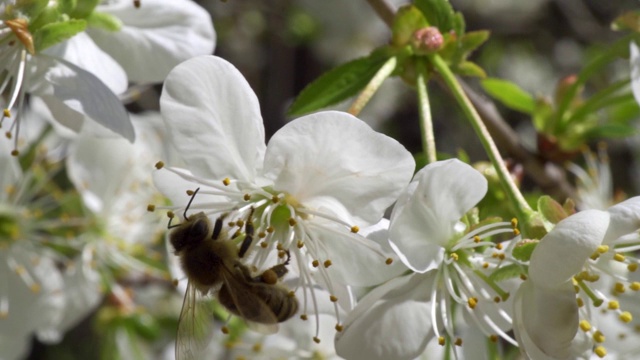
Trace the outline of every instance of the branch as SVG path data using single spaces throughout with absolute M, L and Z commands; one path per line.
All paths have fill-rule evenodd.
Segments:
M 395 10 L 393 6 L 385 0 L 366 0 L 369 4 L 381 19 L 386 23 L 389 28 L 392 28 L 395 15 Z

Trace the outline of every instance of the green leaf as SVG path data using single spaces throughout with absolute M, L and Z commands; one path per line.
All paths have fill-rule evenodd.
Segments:
M 459 46 L 464 58 L 470 53 L 475 50 L 488 40 L 490 35 L 490 31 L 486 30 L 480 30 L 466 33 L 461 37 L 459 42 Z
M 481 85 L 489 95 L 499 101 L 508 108 L 523 112 L 531 115 L 536 107 L 536 101 L 531 95 L 517 85 L 509 81 L 495 78 L 490 78 L 482 81 Z
M 62 14 L 71 14 L 74 10 L 77 5 L 77 0 L 58 0 L 58 7 L 57 5 L 58 11 Z
M 420 10 L 414 6 L 408 5 L 400 8 L 395 16 L 392 31 L 392 45 L 397 46 L 403 46 L 409 44 L 413 34 L 417 30 L 429 26 L 427 21 Z
M 16 10 L 24 16 L 28 18 L 32 18 L 37 17 L 40 12 L 48 5 L 48 0 L 17 0 L 15 4 L 14 10 Z M 10 16 L 15 16 L 14 14 Z
M 336 104 L 350 97 L 355 95 L 366 86 L 371 79 L 382 66 L 389 57 L 377 52 L 375 52 L 367 57 L 357 59 L 341 65 L 327 72 L 306 87 L 299 95 L 289 109 L 288 116 L 297 116 L 318 110 L 325 107 Z
M 539 242 L 539 240 L 521 240 L 513 249 L 512 254 L 515 259 L 526 262 L 530 260 L 531 255 L 535 249 Z
M 70 13 L 70 16 L 77 19 L 83 19 L 89 16 L 99 4 L 101 0 L 81 0 L 77 1 L 77 5 L 72 13 Z
M 612 29 L 617 31 L 624 30 L 629 30 L 637 32 L 640 32 L 640 10 L 632 10 L 621 15 L 614 20 L 611 25 Z
M 86 21 L 73 19 L 68 21 L 51 23 L 43 26 L 34 33 L 34 43 L 37 53 L 51 46 L 66 40 L 85 30 L 86 26 Z
M 461 75 L 466 76 L 477 77 L 482 78 L 486 78 L 486 74 L 484 70 L 478 65 L 470 61 L 463 61 L 455 66 L 454 72 Z
M 519 264 L 511 264 L 502 266 L 495 270 L 489 277 L 492 281 L 498 282 L 507 280 L 515 278 L 521 276 L 523 273 L 523 266 Z
M 101 12 L 94 12 L 86 18 L 87 26 L 93 28 L 97 28 L 112 32 L 118 32 L 122 27 L 122 21 L 118 18 L 110 14 Z
M 615 123 L 608 123 L 606 124 L 598 125 L 586 131 L 584 134 L 585 139 L 608 138 L 620 138 L 634 135 L 638 134 L 634 127 L 625 124 Z
M 454 11 L 448 0 L 415 0 L 414 4 L 424 15 L 430 25 L 437 26 L 442 33 L 454 30 L 456 26 L 460 27 L 460 20 L 456 18 Z

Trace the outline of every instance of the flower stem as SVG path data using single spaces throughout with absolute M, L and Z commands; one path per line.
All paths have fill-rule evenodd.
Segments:
M 524 198 L 507 169 L 505 163 L 481 118 L 461 87 L 455 76 L 451 71 L 449 67 L 439 55 L 435 54 L 429 57 L 434 67 L 442 77 L 445 82 L 462 108 L 463 111 L 471 123 L 499 177 L 510 200 L 513 204 L 519 217 L 526 219 L 530 218 L 533 211 Z
M 369 82 L 348 110 L 348 113 L 357 116 L 386 79 L 390 76 L 395 69 L 397 64 L 397 60 L 396 57 L 390 57 L 383 65 Z
M 428 164 L 436 162 L 436 150 L 430 104 L 427 88 L 427 71 L 425 63 L 422 59 L 418 59 L 417 66 L 418 75 L 416 84 L 418 96 L 419 112 L 422 143 L 422 147 Z

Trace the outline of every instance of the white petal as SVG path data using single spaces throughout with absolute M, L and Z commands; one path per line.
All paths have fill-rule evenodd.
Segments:
M 62 43 L 53 46 L 45 50 L 44 53 L 55 58 L 63 59 L 92 74 L 102 82 L 115 94 L 121 94 L 128 88 L 127 77 L 121 66 L 111 57 L 99 48 L 96 45 L 86 33 L 79 33 L 70 39 Z
M 514 304 L 514 330 L 522 351 L 530 359 L 536 360 L 559 359 L 567 359 L 571 358 L 572 341 L 578 330 L 578 310 L 573 285 L 569 280 L 552 290 L 536 287 L 532 281 L 525 281 L 515 295 Z
M 113 57 L 125 70 L 131 82 L 162 82 L 172 68 L 181 62 L 198 55 L 208 55 L 213 53 L 215 42 L 215 33 L 210 16 L 206 10 L 189 0 L 144 0 L 139 8 L 135 8 L 132 1 L 126 0 L 99 6 L 97 10 L 111 14 L 123 22 L 123 26 L 119 32 L 111 32 L 100 29 L 87 29 L 89 34 L 97 44 L 101 48 Z
M 415 271 L 422 272 L 427 271 L 434 260 L 434 248 L 443 247 L 455 236 L 455 226 L 462 216 L 480 201 L 487 192 L 487 182 L 484 176 L 470 166 L 456 159 L 441 161 L 428 165 L 416 174 L 412 183 L 401 197 L 393 211 L 391 218 L 390 235 L 393 245 L 409 267 Z
M 56 60 L 59 66 L 52 67 L 45 75 L 45 79 L 51 84 L 52 93 L 35 94 L 42 95 L 43 99 L 48 98 L 47 102 L 50 106 L 52 96 L 74 111 L 87 116 L 103 127 L 112 131 L 131 141 L 135 138 L 134 130 L 127 113 L 118 97 L 99 79 L 94 75 L 69 62 L 60 59 Z M 73 121 L 74 126 L 63 125 L 73 128 L 85 120 L 79 118 Z M 51 109 L 53 114 L 56 109 Z M 64 115 L 59 117 L 64 118 Z
M 422 353 L 433 336 L 430 320 L 430 311 L 431 305 L 428 301 L 428 291 L 433 281 L 433 273 L 429 275 L 411 275 L 394 279 L 367 294 L 345 321 L 345 327 L 343 331 L 336 334 L 336 353 L 346 359 L 374 359 L 388 360 L 413 359 Z
M 569 217 L 557 224 L 555 228 L 542 239 L 533 252 L 530 260 L 529 275 L 530 279 L 538 286 L 550 289 L 561 286 L 581 270 L 589 256 L 593 254 L 596 249 L 602 242 L 609 225 L 609 213 L 598 210 L 585 210 Z
M 634 96 L 637 102 L 640 104 L 640 50 L 634 41 L 630 41 L 630 51 L 631 85 Z
M 637 196 L 624 201 L 609 208 L 607 211 L 610 215 L 610 224 L 605 238 L 604 243 L 609 243 L 621 237 L 621 236 L 629 234 L 640 229 L 640 196 Z
M 254 179 L 257 169 L 261 167 L 265 147 L 264 140 L 264 130 L 257 97 L 240 72 L 232 65 L 223 59 L 212 56 L 200 56 L 182 63 L 172 70 L 166 80 L 161 98 L 161 111 L 173 143 L 194 174 L 219 179 L 226 177 L 250 181 Z
M 352 217 L 352 222 L 375 223 L 381 219 L 384 212 L 396 199 L 409 180 L 414 170 L 415 164 L 411 154 L 397 141 L 385 135 L 376 132 L 360 120 L 346 113 L 331 111 L 326 111 L 302 117 L 289 123 L 279 130 L 270 140 L 265 157 L 265 175 L 274 179 L 274 188 L 279 191 L 286 191 L 306 206 L 313 207 L 315 202 L 325 204 L 328 199 L 333 199 L 337 204 L 341 204 Z

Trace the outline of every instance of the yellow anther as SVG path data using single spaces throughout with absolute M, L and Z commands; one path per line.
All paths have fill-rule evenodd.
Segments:
M 527 280 L 527 275 L 525 274 L 520 274 L 520 279 L 524 281 Z
M 150 212 L 154 212 L 155 210 L 155 205 L 151 204 L 150 203 L 147 207 L 147 211 Z
M 619 315 L 620 320 L 624 322 L 625 323 L 630 323 L 633 319 L 631 312 L 625 311 Z
M 300 250 L 304 245 L 304 241 L 303 243 L 301 240 L 298 240 L 297 242 L 297 246 Z
M 620 306 L 618 301 L 612 300 L 613 301 L 609 301 L 608 305 L 608 309 L 612 310 L 616 310 L 619 309 Z
M 273 203 L 277 203 L 281 200 L 280 199 L 277 195 L 273 195 L 271 200 L 272 200 Z
M 578 307 L 583 307 L 584 305 L 584 300 L 581 298 L 576 298 L 576 302 Z
M 5 108 L 3 111 L 3 116 L 9 118 L 11 118 L 11 113 L 10 109 Z
M 294 226 L 298 223 L 297 222 L 295 218 L 291 217 L 288 221 L 289 225 L 293 227 Z
M 276 230 L 275 229 L 273 226 L 269 226 L 269 228 L 268 226 L 266 230 L 267 232 L 268 233 L 272 233 Z
M 35 47 L 32 35 L 29 30 L 29 23 L 26 19 L 20 18 L 8 20 L 3 21 L 5 25 L 10 28 L 17 38 L 23 44 L 25 48 L 31 55 L 35 55 Z
M 326 260 L 323 264 L 325 268 L 327 268 L 331 266 L 332 264 L 331 260 Z
M 497 343 L 499 339 L 500 338 L 496 335 L 494 334 L 489 336 L 489 340 L 494 343 Z
M 229 186 L 231 182 L 232 181 L 228 178 L 224 178 L 222 182 L 225 186 Z
M 627 268 L 630 272 L 635 272 L 638 268 L 638 264 L 636 263 L 632 263 L 628 265 Z
M 330 295 L 330 301 L 333 302 L 337 302 L 338 300 L 338 298 L 336 296 L 332 295 Z
M 393 263 L 393 259 L 392 258 L 388 258 L 385 260 L 385 264 L 387 265 L 391 265 Z
M 438 343 L 440 346 L 444 346 L 445 344 L 445 338 L 441 336 L 439 337 L 438 338 Z
M 257 343 L 252 346 L 252 351 L 257 353 L 262 351 L 262 345 L 261 343 Z
M 606 349 L 602 346 L 597 346 L 594 350 L 594 352 L 598 357 L 603 358 L 607 355 L 607 353 Z
M 352 233 L 358 233 L 360 229 L 359 227 L 354 225 L 355 226 L 352 226 L 350 230 L 351 230 Z
M 308 320 L 308 316 L 305 314 L 301 314 L 300 317 L 300 319 L 304 321 Z
M 228 327 L 224 326 L 221 329 L 222 333 L 225 334 L 229 334 L 229 330 Z
M 601 245 L 597 247 L 597 252 L 601 254 L 603 254 L 609 251 L 609 246 L 607 245 Z
M 482 265 L 483 268 L 485 269 L 489 268 L 490 264 L 488 262 L 484 262 Z
M 175 215 L 172 211 L 168 211 L 167 213 L 167 217 L 171 219 L 175 217 Z
M 164 165 L 165 165 L 163 161 L 159 161 L 155 164 L 155 168 L 158 169 L 160 169 L 164 167 Z
M 11 151 L 11 155 L 15 157 L 19 156 L 19 151 L 16 149 L 15 149 Z
M 504 253 L 502 253 L 498 255 L 498 257 L 500 260 L 504 260 L 506 257 Z
M 312 266 L 317 268 L 319 265 L 319 261 L 317 260 L 313 260 L 312 262 Z
M 517 236 L 521 234 L 519 233 L 521 233 L 519 229 L 515 228 L 513 230 L 514 235 Z
M 278 251 L 278 258 L 284 258 L 286 256 L 286 252 L 282 250 L 280 251 Z
M 472 309 L 475 309 L 476 306 L 478 301 L 477 298 L 473 297 L 470 297 L 467 302 L 468 302 L 468 306 Z
M 335 329 L 338 332 L 342 332 L 344 328 L 344 326 L 339 324 L 336 324 Z
M 580 320 L 579 326 L 582 331 L 587 332 L 591 330 L 591 324 L 586 320 L 582 320 L 581 322 Z
M 594 341 L 598 343 L 602 343 L 605 341 L 605 337 L 603 333 L 599 330 L 597 330 L 593 335 L 593 337 Z
M 260 243 L 260 246 L 264 249 L 266 249 L 268 247 L 268 243 L 263 241 L 263 242 Z
M 258 237 L 260 238 L 264 238 L 266 237 L 266 233 L 262 231 L 258 233 Z
M 240 219 L 238 220 L 237 220 L 235 225 L 239 227 L 243 227 L 244 225 L 244 221 Z
M 193 190 L 186 190 L 186 194 L 189 196 L 193 196 L 194 192 Z
M 618 293 L 624 293 L 625 291 L 625 287 L 623 283 L 617 282 L 614 286 L 614 290 Z
M 450 257 L 455 261 L 458 261 L 459 257 L 457 253 L 453 253 L 451 255 L 450 253 Z
M 481 238 L 477 235 L 476 234 L 473 238 L 473 240 L 476 244 L 477 243 L 481 242 Z
M 620 253 L 616 253 L 613 257 L 613 260 L 620 262 L 624 262 L 625 258 L 625 256 L 624 255 Z
M 318 344 L 322 341 L 319 339 L 319 338 L 314 336 L 313 339 L 313 341 Z
M 454 343 L 457 346 L 462 346 L 462 340 L 461 338 L 457 338 Z
M 513 228 L 516 228 L 518 226 L 518 222 L 517 218 L 512 218 L 511 220 L 511 224 Z
M 500 243 L 501 244 L 496 244 L 495 248 L 499 250 L 502 250 L 503 248 L 502 244 Z
M 243 198 L 245 202 L 246 201 L 249 201 L 251 199 L 251 195 L 249 194 L 244 194 Z
M 640 289 L 640 282 L 632 282 L 629 287 L 631 290 L 635 291 L 639 291 Z
M 283 247 L 282 243 L 277 243 L 276 248 L 279 252 L 280 251 L 284 250 L 284 245 Z

